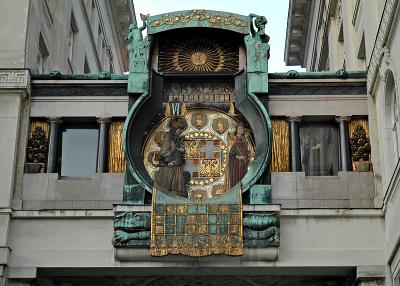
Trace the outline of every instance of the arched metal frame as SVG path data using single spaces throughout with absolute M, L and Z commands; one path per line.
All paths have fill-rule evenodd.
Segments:
M 141 146 L 144 139 L 138 134 L 144 134 L 147 128 L 154 124 L 153 119 L 162 108 L 162 90 L 157 90 L 162 84 L 156 84 L 162 82 L 162 77 L 153 71 L 150 75 L 150 91 L 144 93 L 138 98 L 130 109 L 124 125 L 123 136 L 124 143 L 123 144 L 125 150 L 127 162 L 127 170 L 138 184 L 151 193 L 153 186 L 153 181 L 145 169 L 142 158 Z M 255 146 L 255 159 L 249 170 L 241 181 L 241 186 L 237 185 L 233 188 L 241 187 L 243 193 L 259 180 L 266 170 L 271 158 L 271 145 L 272 141 L 271 128 L 271 122 L 267 110 L 263 104 L 254 93 L 248 93 L 246 72 L 242 72 L 235 76 L 235 106 L 244 116 L 254 132 Z M 240 21 L 247 22 L 246 26 L 240 27 L 233 25 L 213 24 L 206 20 L 201 22 L 195 19 L 187 23 L 165 24 L 154 27 L 152 25 L 160 15 L 149 18 L 149 27 L 148 34 L 156 34 L 173 29 L 195 27 L 203 27 L 229 30 L 246 35 L 250 34 L 250 21 L 248 17 L 239 15 L 235 15 Z M 183 15 L 187 15 L 183 12 L 191 13 L 195 16 L 194 11 L 204 11 L 206 10 L 195 10 L 191 11 L 176 12 L 163 15 L 169 19 Z M 225 12 L 205 11 L 210 14 L 230 16 L 233 15 Z M 205 17 L 209 14 L 201 14 Z

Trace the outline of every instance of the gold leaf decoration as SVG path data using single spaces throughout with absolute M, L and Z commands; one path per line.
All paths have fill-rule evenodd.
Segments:
M 239 68 L 239 56 L 237 48 L 221 41 L 205 39 L 201 37 L 197 37 L 184 41 L 172 40 L 164 42 L 163 45 L 160 45 L 159 60 L 158 66 L 160 72 L 236 72 Z
M 108 168 L 110 173 L 122 173 L 126 171 L 125 158 L 122 145 L 123 138 L 122 140 L 124 121 L 115 121 L 111 123 L 109 131 L 109 137 L 108 164 Z

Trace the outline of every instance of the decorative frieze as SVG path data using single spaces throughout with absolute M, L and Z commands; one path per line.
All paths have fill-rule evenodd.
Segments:
M 0 70 L 0 89 L 5 89 L 5 88 L 9 89 L 18 88 L 18 89 L 23 88 L 29 88 L 30 82 L 30 78 L 29 71 L 27 70 Z

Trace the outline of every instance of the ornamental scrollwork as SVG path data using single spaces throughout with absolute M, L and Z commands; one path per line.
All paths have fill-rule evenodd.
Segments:
M 280 245 L 280 231 L 279 226 L 280 226 L 278 214 L 275 212 L 266 212 L 262 213 L 243 213 L 243 227 L 244 245 L 248 247 L 276 247 Z
M 123 212 L 114 217 L 114 234 L 112 238 L 112 242 L 114 246 L 149 246 L 150 233 L 151 223 L 150 213 Z
M 196 21 L 198 22 L 205 21 L 213 25 L 218 25 L 223 24 L 228 26 L 233 25 L 239 27 L 248 27 L 248 22 L 242 20 L 232 13 L 228 16 L 224 16 L 217 14 L 212 14 L 205 10 L 193 10 L 185 14 L 180 14 L 172 16 L 165 14 L 160 18 L 154 20 L 149 23 L 149 27 L 156 27 L 165 25 L 169 25 L 169 26 L 177 24 L 183 24 L 192 21 Z

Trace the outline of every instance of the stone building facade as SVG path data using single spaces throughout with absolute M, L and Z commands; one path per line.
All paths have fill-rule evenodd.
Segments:
M 128 58 L 127 54 L 125 37 L 130 23 L 135 20 L 133 5 L 131 1 L 76 0 L 68 1 L 41 0 L 37 1 L 12 1 L 6 0 L 1 3 L 1 33 L 0 63 L 1 67 L 28 68 L 37 73 L 48 73 L 52 71 L 58 71 L 68 73 L 96 73 L 102 71 L 107 71 L 113 73 L 121 73 L 128 70 L 127 63 Z
M 290 1 L 289 16 L 286 39 L 285 60 L 288 65 L 299 64 L 311 71 L 328 71 L 344 68 L 348 70 L 365 70 L 367 74 L 367 83 L 369 122 L 375 185 L 375 207 L 380 209 L 385 218 L 386 232 L 386 256 L 387 280 L 393 281 L 394 285 L 399 285 L 399 258 L 400 230 L 395 218 L 399 218 L 399 209 L 400 199 L 398 195 L 399 183 L 399 108 L 400 80 L 398 76 L 400 68 L 400 59 L 397 52 L 400 44 L 400 31 L 398 27 L 400 6 L 398 1 L 303 1 L 296 0 Z
M 241 77 L 247 64 L 243 34 L 247 41 L 258 40 L 266 46 L 264 31 L 259 24 L 257 31 L 249 31 L 249 17 L 238 15 L 234 23 L 230 13 L 202 10 L 186 11 L 194 21 L 201 21 L 203 13 L 208 13 L 201 25 L 193 21 L 197 33 L 185 33 L 191 23 L 159 28 L 159 22 L 150 22 L 151 35 L 156 39 L 149 58 L 151 81 L 142 75 L 149 70 L 137 60 L 146 53 L 132 54 L 130 75 L 125 75 L 115 68 L 114 73 L 100 72 L 105 69 L 91 70 L 92 74 L 85 74 L 81 66 L 74 75 L 66 66 L 62 73 L 30 72 L 27 68 L 35 68 L 21 61 L 15 48 L 14 60 L 0 64 L 0 130 L 3 135 L 0 142 L 0 190 L 0 285 L 277 285 L 393 285 L 396 275 L 396 228 L 392 224 L 396 218 L 395 191 L 385 209 L 379 199 L 380 174 L 374 146 L 370 156 L 367 149 L 366 168 L 361 172 L 350 152 L 350 142 L 361 138 L 365 144 L 369 138 L 373 146 L 378 139 L 369 116 L 367 83 L 369 79 L 364 72 L 270 73 L 256 65 L 250 78 L 258 91 L 241 99 L 256 101 L 270 117 L 271 145 L 263 145 L 272 150 L 270 165 L 257 182 L 258 186 L 270 185 L 272 189 L 262 188 L 264 198 L 246 197 L 250 193 L 257 194 L 258 188 L 251 188 L 243 194 L 243 217 L 273 212 L 280 217 L 272 223 L 281 235 L 259 240 L 270 247 L 256 247 L 245 243 L 242 256 L 214 255 L 199 257 L 178 255 L 150 256 L 148 239 L 141 245 L 118 244 L 114 240 L 119 231 L 130 231 L 129 227 L 120 229 L 117 219 L 126 214 L 134 226 L 137 213 L 149 217 L 153 207 L 151 195 L 142 185 L 128 185 L 132 171 L 126 163 L 122 145 L 128 131 L 123 132 L 124 120 L 128 126 L 134 110 L 149 98 L 145 86 L 151 84 L 151 94 L 161 95 L 164 91 L 158 59 L 166 31 L 175 37 L 199 35 L 216 41 L 227 33 L 238 41 L 237 64 L 239 72 L 226 75 L 182 74 L 185 79 L 220 80 L 225 77 L 235 83 L 247 81 Z M 153 112 L 159 120 L 163 112 L 154 109 L 149 101 L 150 108 L 142 110 L 142 117 L 150 123 L 142 132 L 133 134 L 131 140 L 148 138 L 156 125 L 146 115 Z M 213 103 L 224 115 L 234 117 L 235 109 L 230 113 L 232 101 Z M 254 114 L 250 126 L 257 137 L 261 132 L 261 116 Z M 225 24 L 206 26 L 217 12 L 227 16 Z M 137 161 L 144 160 L 142 147 L 127 145 Z M 197 52 L 188 56 L 196 66 L 204 64 L 204 55 Z M 138 26 L 129 35 L 145 47 Z M 203 99 L 188 108 L 187 113 L 201 105 L 210 108 Z M 70 1 L 83 7 L 91 1 Z M 166 74 L 166 83 L 180 74 Z M 178 12 L 172 12 L 174 21 L 182 20 Z M 234 93 L 244 92 L 239 84 Z M 68 63 L 68 58 L 63 58 L 62 67 Z M 133 121 L 138 129 L 142 121 Z M 144 195 L 132 198 L 131 193 Z M 264 52 L 264 66 L 268 57 Z M 256 153 L 267 153 L 259 148 Z M 360 127 L 363 132 L 353 133 Z M 142 230 L 149 231 L 147 224 Z

